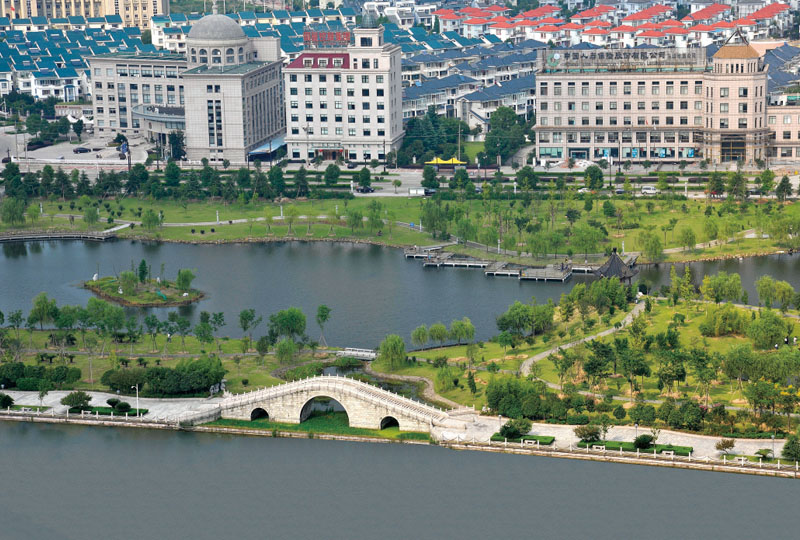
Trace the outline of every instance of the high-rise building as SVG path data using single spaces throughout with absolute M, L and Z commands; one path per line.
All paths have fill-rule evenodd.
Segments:
M 335 32 L 310 28 L 304 33 L 305 51 L 284 69 L 285 110 L 287 131 L 286 140 L 288 157 L 293 160 L 309 160 L 319 155 L 326 159 L 343 158 L 354 161 L 384 160 L 387 153 L 398 148 L 403 137 L 402 116 L 401 49 L 397 45 L 384 42 L 382 28 L 363 27 Z
M 144 30 L 149 28 L 149 22 L 152 16 L 162 14 L 169 14 L 169 0 L 0 0 L 0 17 L 19 18 L 44 17 L 49 19 L 64 18 L 72 16 L 81 16 L 86 18 L 103 17 L 110 15 L 120 15 L 124 26 L 136 26 Z

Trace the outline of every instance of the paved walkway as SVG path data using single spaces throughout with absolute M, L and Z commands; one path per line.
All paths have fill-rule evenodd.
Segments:
M 528 358 L 522 364 L 520 368 L 521 373 L 526 377 L 529 373 L 533 364 L 546 358 L 560 350 L 568 349 L 589 341 L 615 333 L 630 324 L 634 318 L 644 310 L 645 305 L 643 301 L 636 304 L 629 314 L 624 318 L 620 327 L 612 327 L 593 335 L 565 344 L 557 346 Z M 555 385 L 556 389 L 559 386 Z

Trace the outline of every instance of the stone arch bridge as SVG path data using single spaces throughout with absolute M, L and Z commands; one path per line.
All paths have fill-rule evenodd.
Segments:
M 447 412 L 366 383 L 345 377 L 324 375 L 287 383 L 225 398 L 219 405 L 219 413 L 222 418 L 249 420 L 265 416 L 276 422 L 298 424 L 307 418 L 311 412 L 311 403 L 314 398 L 325 397 L 333 399 L 340 403 L 347 413 L 350 426 L 359 428 L 380 429 L 396 423 L 402 431 L 430 431 L 437 426 L 449 426 L 453 424 Z

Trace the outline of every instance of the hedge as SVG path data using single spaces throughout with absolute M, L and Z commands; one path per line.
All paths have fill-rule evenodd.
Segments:
M 780 432 L 773 433 L 767 432 L 754 432 L 748 433 L 738 432 L 736 433 L 726 433 L 721 436 L 724 438 L 738 438 L 761 439 L 771 439 L 774 434 L 776 439 L 784 439 L 786 435 Z
M 578 447 L 583 448 L 600 445 L 604 445 L 608 451 L 618 451 L 637 452 L 633 442 L 625 441 L 600 441 L 587 443 L 582 441 L 578 443 Z M 660 454 L 665 451 L 672 451 L 679 456 L 689 456 L 694 447 L 657 444 L 655 446 L 656 453 Z M 644 453 L 652 452 L 653 447 L 640 451 Z
M 551 445 L 554 441 L 556 437 L 550 436 L 526 435 L 520 438 L 512 439 L 508 439 L 508 442 L 518 443 L 524 440 L 538 441 L 540 445 Z M 495 434 L 491 436 L 491 442 L 504 442 L 507 440 L 505 438 L 499 435 L 499 433 L 495 433 Z

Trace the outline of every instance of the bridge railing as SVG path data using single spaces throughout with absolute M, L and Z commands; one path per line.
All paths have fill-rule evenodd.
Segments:
M 337 375 L 324 375 L 304 379 L 253 391 L 226 399 L 220 405 L 220 410 L 225 410 L 255 403 L 262 400 L 279 397 L 300 390 L 322 391 L 335 390 L 370 402 L 380 406 L 391 405 L 403 409 L 410 415 L 431 422 L 444 419 L 447 415 L 446 411 L 436 407 L 418 402 L 398 394 L 348 377 Z

